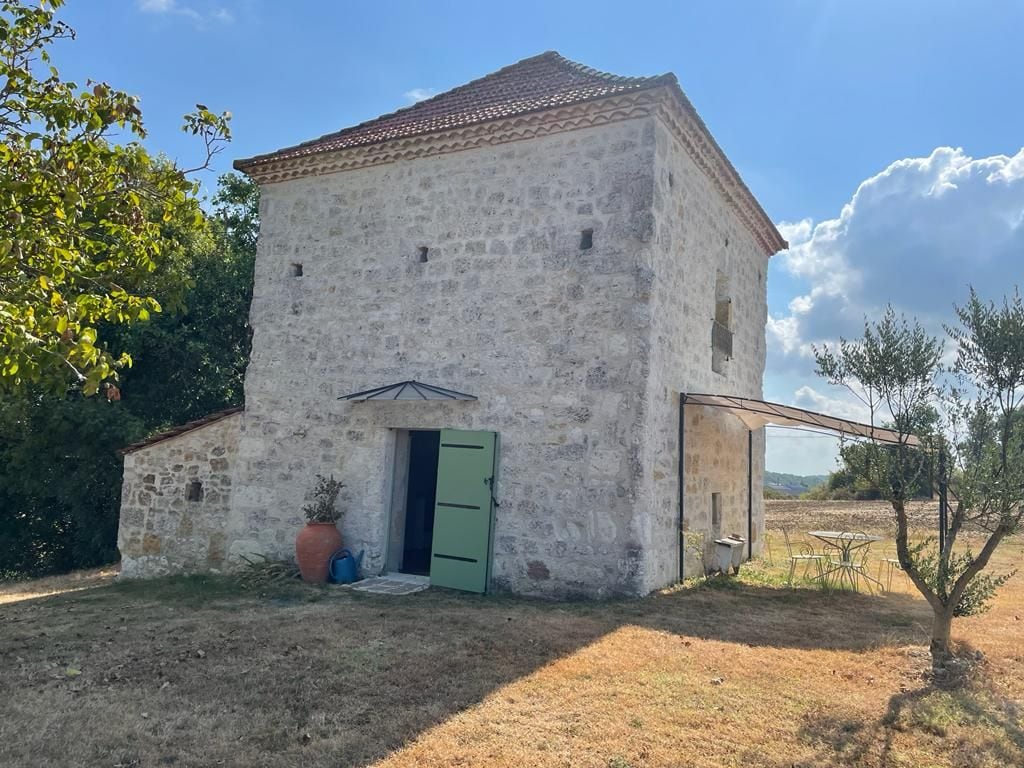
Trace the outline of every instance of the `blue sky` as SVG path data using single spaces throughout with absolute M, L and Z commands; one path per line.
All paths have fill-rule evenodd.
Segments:
M 814 378 L 808 344 L 855 333 L 865 313 L 873 314 L 888 301 L 923 318 L 938 331 L 971 280 L 992 298 L 1024 278 L 1024 77 L 1019 51 L 1024 2 L 797 0 L 774 2 L 438 2 L 272 2 L 268 0 L 72 0 L 61 14 L 79 33 L 54 54 L 65 75 L 102 80 L 140 96 L 153 147 L 189 163 L 198 147 L 178 132 L 181 115 L 198 102 L 233 113 L 235 140 L 218 164 L 227 171 L 231 160 L 306 140 L 411 103 L 412 93 L 442 91 L 549 48 L 596 68 L 630 76 L 672 72 L 771 217 L 781 225 L 795 248 L 774 258 L 769 274 L 769 360 L 764 389 L 767 398 L 860 417 L 856 404 Z M 832 467 L 835 444 L 829 439 L 781 435 L 769 437 L 769 469 L 823 473 Z

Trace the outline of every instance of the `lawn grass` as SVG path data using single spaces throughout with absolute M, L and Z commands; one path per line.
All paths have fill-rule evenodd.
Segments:
M 243 589 L 235 579 L 208 576 L 113 584 L 109 573 L 68 580 L 62 593 L 60 579 L 0 589 L 0 766 L 595 766 L 985 766 L 1024 765 L 1024 577 L 1014 577 L 985 616 L 957 621 L 954 634 L 985 653 L 970 687 L 952 694 L 932 689 L 923 681 L 929 611 L 914 595 L 824 594 L 806 584 L 786 588 L 780 545 L 773 564 L 753 563 L 736 579 L 699 580 L 641 600 L 604 603 L 548 603 L 500 596 L 484 597 L 436 590 L 400 598 L 290 584 L 264 591 Z M 1021 560 L 1020 541 L 1000 553 L 997 568 L 1008 569 Z

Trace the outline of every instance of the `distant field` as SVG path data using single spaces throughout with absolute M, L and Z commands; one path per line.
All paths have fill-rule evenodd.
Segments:
M 816 501 L 794 500 L 765 500 L 766 525 L 769 530 L 791 529 L 795 531 L 805 531 L 813 529 L 868 531 L 877 532 L 895 530 L 892 508 L 887 501 Z M 913 502 L 908 509 L 912 527 L 921 527 L 920 533 L 929 533 L 937 528 L 938 502 Z

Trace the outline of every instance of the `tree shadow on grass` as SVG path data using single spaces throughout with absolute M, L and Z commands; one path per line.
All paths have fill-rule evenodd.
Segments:
M 841 710 L 812 713 L 806 717 L 800 734 L 802 739 L 821 748 L 819 756 L 822 763 L 832 763 L 838 758 L 846 764 L 877 765 L 881 768 L 907 765 L 907 756 L 899 754 L 897 739 L 900 734 L 910 733 L 931 743 L 932 750 L 938 755 L 946 755 L 953 765 L 1024 765 L 1024 730 L 1020 705 L 1002 695 L 983 667 L 979 667 L 960 687 L 950 688 L 928 684 L 896 694 L 890 698 L 884 715 L 871 725 L 856 717 L 845 717 Z M 972 655 L 967 648 L 961 646 L 960 653 Z
M 189 577 L 121 585 L 17 604 L 4 613 L 19 621 L 0 625 L 0 646 L 19 661 L 0 682 L 23 692 L 16 711 L 0 700 L 0 720 L 13 729 L 39 718 L 60 716 L 64 735 L 76 748 L 70 755 L 61 741 L 1 728 L 0 764 L 17 765 L 29 758 L 53 765 L 101 764 L 112 753 L 149 763 L 244 765 L 272 761 L 277 765 L 365 765 L 386 756 L 500 689 L 627 626 L 754 647 L 854 650 L 921 642 L 929 609 L 907 595 L 872 596 L 783 589 L 713 580 L 631 601 L 550 603 L 507 596 L 477 596 L 434 589 L 402 599 L 296 585 L 262 592 L 241 590 L 234 581 L 209 577 Z M 82 674 L 62 680 L 59 669 L 73 663 Z M 43 661 L 60 665 L 57 676 L 37 672 Z M 140 721 L 139 712 L 162 714 Z

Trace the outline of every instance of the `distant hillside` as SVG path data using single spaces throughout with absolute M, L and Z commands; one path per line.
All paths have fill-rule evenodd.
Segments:
M 827 475 L 814 475 L 806 476 L 766 471 L 764 477 L 764 485 L 766 490 L 770 489 L 776 493 L 788 496 L 797 496 L 827 481 Z

